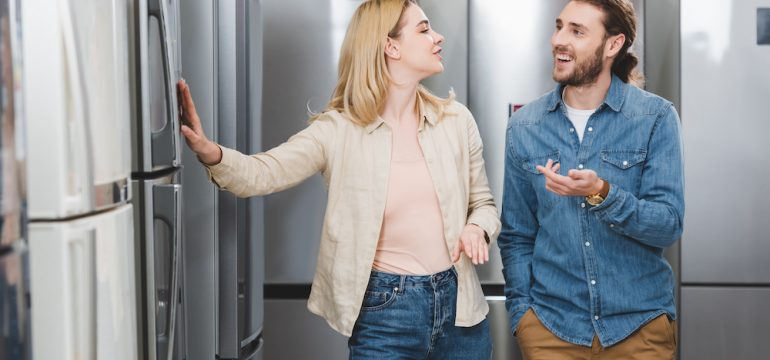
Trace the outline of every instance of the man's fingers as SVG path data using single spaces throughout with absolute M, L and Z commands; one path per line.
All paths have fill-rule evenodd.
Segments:
M 560 195 L 569 195 L 570 193 L 569 188 L 566 187 L 553 182 L 547 182 L 546 185 L 546 189 Z
M 549 171 L 550 172 L 544 172 L 543 175 L 549 180 L 559 185 L 568 187 L 572 184 L 573 180 L 568 177 L 557 174 Z

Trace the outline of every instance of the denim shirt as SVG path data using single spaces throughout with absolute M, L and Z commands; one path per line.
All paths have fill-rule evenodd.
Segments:
M 646 323 L 664 313 L 675 319 L 674 282 L 672 269 L 663 256 L 663 250 L 679 239 L 683 229 L 684 203 L 683 156 L 678 115 L 669 101 L 625 83 L 614 75 L 605 101 L 589 119 L 581 143 L 566 113 L 561 86 L 514 113 L 507 127 L 504 190 L 502 209 L 502 230 L 498 240 L 504 267 L 506 304 L 514 332 L 524 313 L 531 307 L 545 327 L 558 337 L 568 342 L 590 347 L 595 334 L 603 346 L 615 345 Z M 561 196 L 546 190 L 544 177 L 535 167 L 546 163 L 549 158 L 561 164 L 561 175 L 572 169 L 591 169 L 611 184 L 608 196 L 599 206 L 591 207 L 582 196 Z

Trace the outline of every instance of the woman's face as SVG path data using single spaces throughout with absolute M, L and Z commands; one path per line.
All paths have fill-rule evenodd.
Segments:
M 444 37 L 432 29 L 428 20 L 422 9 L 415 4 L 411 4 L 404 12 L 402 22 L 404 24 L 397 39 L 391 39 L 396 50 L 398 63 L 408 71 L 420 77 L 421 79 L 441 72 L 444 69 L 440 53 L 442 49 L 439 45 L 443 43 Z

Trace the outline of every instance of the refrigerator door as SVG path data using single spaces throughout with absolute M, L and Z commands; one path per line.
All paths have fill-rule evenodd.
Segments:
M 218 245 L 218 340 L 217 357 L 225 359 L 248 359 L 261 345 L 263 268 L 262 233 L 260 222 L 262 198 L 240 199 L 227 192 L 219 192 L 217 197 Z M 260 97 L 261 89 L 252 74 L 261 70 L 261 52 L 261 23 L 260 2 L 251 0 L 218 3 L 217 53 L 218 58 L 217 89 L 218 95 L 217 142 L 245 153 L 257 152 L 253 138 L 259 135 L 260 117 L 251 101 Z
M 33 351 L 36 359 L 87 359 L 110 360 L 121 359 L 132 360 L 138 358 L 136 312 L 133 223 L 132 205 L 123 205 L 113 210 L 69 221 L 34 222 L 29 224 L 30 260 L 30 279 L 32 295 L 32 323 Z
M 135 214 L 138 224 L 135 239 L 137 247 L 137 267 L 139 294 L 139 328 L 142 333 L 140 341 L 144 359 L 168 359 L 177 358 L 174 353 L 177 319 L 179 314 L 181 286 L 179 280 L 181 268 L 181 239 L 182 235 L 181 200 L 181 185 L 173 184 L 174 174 L 155 180 L 132 181 L 135 198 Z
M 205 167 L 198 165 L 197 155 L 185 147 L 183 154 L 183 163 L 192 164 L 181 169 L 181 176 L 184 180 L 183 201 L 186 207 L 184 213 L 185 284 L 184 301 L 187 313 L 185 319 L 188 331 L 187 349 L 190 360 L 210 360 L 216 355 L 217 331 L 218 275 L 216 270 L 218 265 L 217 214 L 217 188 L 210 183 Z M 191 87 L 196 106 L 205 133 L 214 136 L 216 123 L 214 94 L 216 93 L 215 58 L 216 33 L 214 30 L 215 4 L 209 0 L 184 0 L 180 5 L 182 16 L 181 48 L 183 65 L 186 70 L 186 80 Z
M 770 216 L 770 203 L 764 200 L 770 191 L 770 184 L 764 179 L 770 176 L 770 159 L 767 155 L 766 134 L 770 133 L 770 109 L 767 99 L 770 89 L 770 47 L 758 44 L 758 28 L 762 15 L 758 8 L 770 8 L 767 0 L 727 1 L 705 1 L 681 0 L 681 80 L 683 137 L 687 185 L 685 189 L 686 214 L 684 219 L 686 226 L 681 244 L 682 284 L 770 284 L 770 243 L 767 236 L 767 220 Z M 731 191 L 728 197 L 714 196 L 714 189 L 723 188 L 725 182 L 711 175 L 717 168 L 720 174 L 741 174 L 741 191 Z
M 130 145 L 127 135 L 129 130 L 127 60 L 126 7 L 114 1 L 87 1 L 74 3 L 64 0 L 53 2 L 32 0 L 24 2 L 23 21 L 25 64 L 24 70 L 25 92 L 36 95 L 25 97 L 28 128 L 29 162 L 40 165 L 29 168 L 29 212 L 32 219 L 52 219 L 82 215 L 95 210 L 108 209 L 126 201 L 130 195 L 127 187 L 130 170 Z M 39 99 L 46 99 L 45 107 L 39 104 Z
M 132 45 L 135 72 L 132 92 L 134 109 L 132 136 L 136 145 L 132 166 L 134 173 L 147 173 L 179 166 L 181 162 L 181 139 L 176 88 L 176 83 L 180 75 L 178 36 L 178 5 L 176 0 L 140 0 L 135 3 L 135 19 L 133 25 L 133 35 L 135 40 Z
M 264 225 L 265 241 L 265 359 L 344 358 L 348 355 L 345 338 L 336 333 L 320 318 L 307 310 L 307 297 L 315 269 L 327 193 L 321 176 L 317 175 L 307 181 L 291 189 L 265 197 Z M 325 108 L 337 79 L 337 64 L 340 50 L 348 23 L 360 1 L 338 0 L 309 1 L 301 0 L 263 0 L 264 38 L 264 67 L 271 70 L 264 73 L 261 139 L 264 149 L 275 147 L 307 126 L 308 111 L 319 112 Z M 296 346 L 297 339 L 303 339 L 306 346 Z M 296 24 L 302 24 L 299 30 Z

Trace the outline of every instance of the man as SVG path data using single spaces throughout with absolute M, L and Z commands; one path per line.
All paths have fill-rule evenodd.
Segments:
M 641 75 L 634 70 L 638 60 L 629 50 L 637 34 L 634 8 L 627 0 L 572 0 L 559 15 L 551 41 L 554 59 L 553 77 L 559 87 L 519 110 L 510 120 L 507 131 L 506 160 L 502 218 L 503 228 L 499 240 L 506 282 L 506 302 L 512 325 L 525 359 L 675 359 L 676 333 L 673 273 L 662 252 L 681 236 L 684 210 L 682 150 L 678 115 L 670 102 L 633 86 L 641 82 Z

